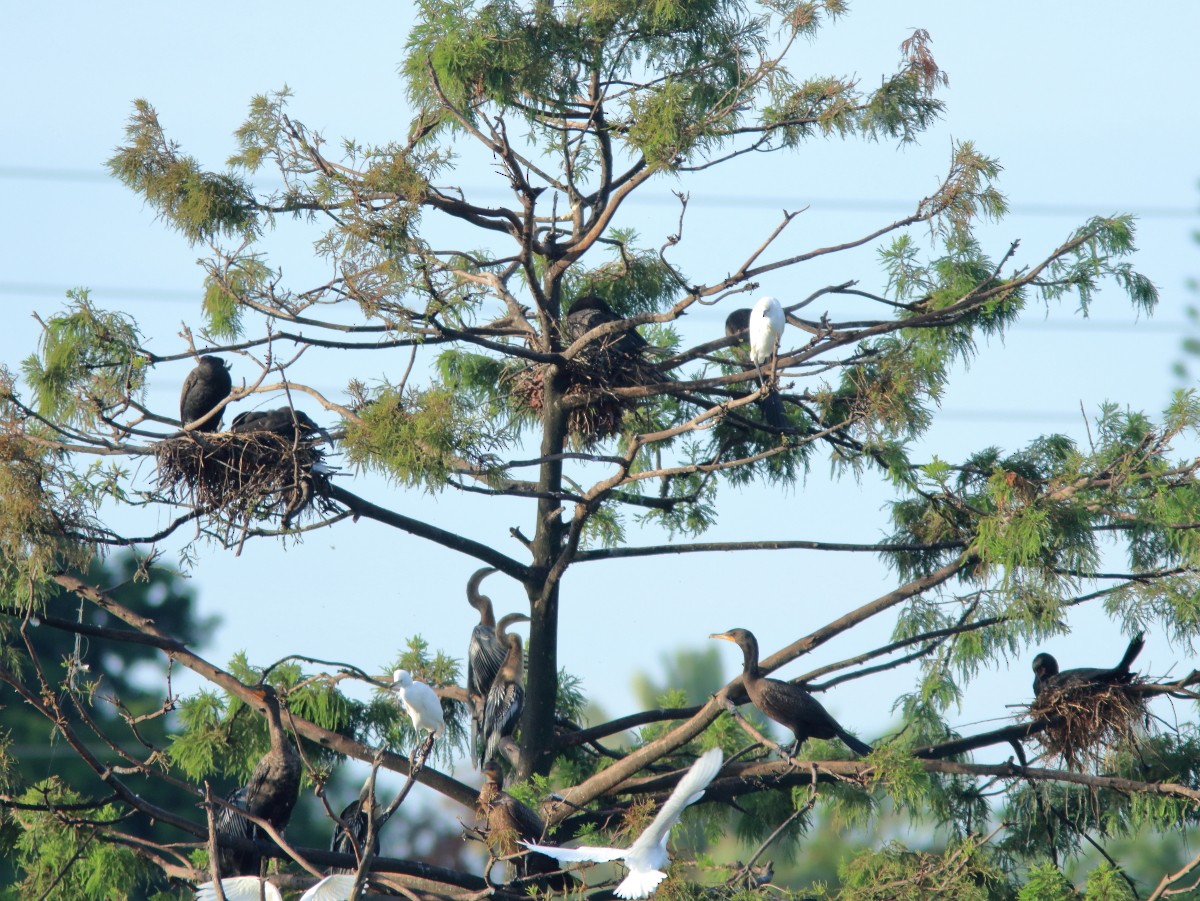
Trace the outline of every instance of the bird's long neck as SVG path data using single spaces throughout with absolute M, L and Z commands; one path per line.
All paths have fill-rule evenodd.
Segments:
M 759 650 L 755 639 L 749 638 L 740 643 L 744 655 L 743 680 L 747 682 L 759 680 L 762 675 L 759 666 Z
M 507 638 L 508 644 L 508 652 L 500 673 L 510 682 L 521 683 L 523 679 L 523 648 L 520 636 L 515 634 L 508 634 Z
M 468 596 L 469 604 L 476 609 L 480 615 L 480 625 L 494 628 L 495 624 L 495 620 L 493 607 L 489 597 L 473 593 Z

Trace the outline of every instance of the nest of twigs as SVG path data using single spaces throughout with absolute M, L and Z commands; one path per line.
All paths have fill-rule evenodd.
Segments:
M 1032 720 L 1047 718 L 1052 722 L 1036 737 L 1043 748 L 1052 755 L 1061 758 L 1065 767 L 1075 771 L 1082 771 L 1092 766 L 1103 766 L 1106 750 L 1112 746 L 1127 745 L 1135 741 L 1145 732 L 1148 716 L 1145 696 L 1130 689 L 1142 680 L 1133 683 L 1082 687 L 1078 686 L 1045 690 L 1030 707 L 1029 714 Z
M 301 515 L 316 508 L 321 513 L 334 509 L 328 499 L 329 475 L 313 472 L 313 467 L 323 461 L 325 455 L 311 441 L 298 441 L 269 432 L 256 432 L 245 434 L 221 433 L 187 434 L 162 440 L 155 447 L 158 485 L 173 502 L 187 501 L 211 511 L 220 511 L 231 523 L 245 525 L 254 522 L 278 518 L 286 530 Z
M 620 432 L 625 413 L 637 409 L 637 399 L 616 397 L 607 391 L 614 387 L 624 387 L 639 383 L 628 368 L 609 370 L 594 368 L 572 367 L 568 372 L 569 382 L 564 395 L 567 399 L 587 395 L 588 401 L 569 409 L 567 425 L 570 437 L 578 446 L 589 447 Z M 544 379 L 548 366 L 544 364 L 534 364 L 517 369 L 506 381 L 509 394 L 520 404 L 536 414 L 542 409 Z

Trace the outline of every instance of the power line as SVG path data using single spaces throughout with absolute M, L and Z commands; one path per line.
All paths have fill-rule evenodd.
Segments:
M 835 211 L 858 212 L 883 212 L 912 211 L 913 200 L 834 197 L 806 197 L 782 198 L 777 195 L 705 195 L 701 202 L 707 206 L 730 208 L 765 208 L 774 209 L 804 205 Z M 1098 210 L 1134 210 L 1138 219 L 1200 219 L 1200 209 L 1182 206 L 1099 203 L 1088 204 L 1018 203 L 1010 205 L 1009 212 L 1014 215 L 1040 217 L 1086 217 L 1097 215 Z M 104 170 L 0 165 L 0 179 L 18 181 L 89 183 L 118 185 L 113 176 Z M 678 205 L 678 199 L 672 194 L 648 192 L 637 195 L 637 200 L 657 205 Z M 505 192 L 491 187 L 477 186 L 465 189 L 469 195 L 484 197 L 506 197 Z

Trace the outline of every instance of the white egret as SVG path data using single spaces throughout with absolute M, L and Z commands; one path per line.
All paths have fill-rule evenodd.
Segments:
M 279 888 L 272 883 L 254 876 L 244 876 L 221 879 L 221 888 L 228 901 L 259 901 L 264 898 L 268 901 L 283 901 Z M 351 874 L 337 874 L 325 877 L 301 895 L 299 901 L 347 901 L 356 878 Z M 207 882 L 197 887 L 196 901 L 217 901 L 218 896 L 214 882 Z
M 585 846 L 566 848 L 520 842 L 530 849 L 553 857 L 561 862 L 601 862 L 622 861 L 628 869 L 627 875 L 613 892 L 617 897 L 625 899 L 648 898 L 667 875 L 664 869 L 670 862 L 667 846 L 669 833 L 679 820 L 685 808 L 700 799 L 709 783 L 715 778 L 723 763 L 723 756 L 720 748 L 714 748 L 699 757 L 677 785 L 660 811 L 648 827 L 627 849 Z
M 433 734 L 444 731 L 445 727 L 441 703 L 435 691 L 429 686 L 419 681 L 414 681 L 408 671 L 398 668 L 393 674 L 393 681 L 391 688 L 395 691 L 418 733 L 423 729 Z
M 751 311 L 748 328 L 748 335 L 750 355 L 762 380 L 761 366 L 776 355 L 786 321 L 783 309 L 779 301 L 774 296 L 764 296 L 757 301 Z

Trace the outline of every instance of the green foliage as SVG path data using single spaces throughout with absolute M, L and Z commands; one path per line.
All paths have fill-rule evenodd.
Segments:
M 1138 897 L 1126 881 L 1121 872 L 1108 863 L 1104 863 L 1089 874 L 1084 895 L 1086 901 L 1131 901 Z
M 1018 901 L 1079 901 L 1080 897 L 1061 870 L 1049 861 L 1037 864 L 1030 868 L 1024 884 L 1018 894 Z
M 254 197 L 249 185 L 232 175 L 204 171 L 194 158 L 181 154 L 177 144 L 167 139 L 153 107 L 144 100 L 136 100 L 126 131 L 127 145 L 120 147 L 108 163 L 109 170 L 129 188 L 143 196 L 159 215 L 194 245 L 224 236 L 250 240 L 259 232 L 259 226 Z
M 206 318 L 208 334 L 219 340 L 235 340 L 243 335 L 241 318 L 243 298 L 261 291 L 273 274 L 260 256 L 242 256 L 230 260 L 220 268 L 213 267 L 206 276 L 202 310 Z
M 469 464 L 485 466 L 490 452 L 505 444 L 507 437 L 501 432 L 495 432 L 461 394 L 445 388 L 402 391 L 388 386 L 359 411 L 360 421 L 348 421 L 343 449 L 351 462 L 383 473 L 405 485 L 435 492 L 444 488 L 450 475 Z
M 44 324 L 39 353 L 28 357 L 22 365 L 23 374 L 35 392 L 38 412 L 46 418 L 86 428 L 96 426 L 101 418 L 116 415 L 131 400 L 141 401 L 144 397 L 146 357 L 141 348 L 141 336 L 130 316 L 100 310 L 91 303 L 87 290 L 68 291 L 69 311 L 51 316 Z
M 964 901 L 988 901 L 1007 897 L 1007 883 L 1003 875 L 989 859 L 984 847 L 976 837 L 949 846 L 941 854 L 909 850 L 897 842 L 890 842 L 878 851 L 863 853 L 845 863 L 838 871 L 844 885 L 838 896 L 839 901 L 919 901 L 932 897 L 950 897 Z

